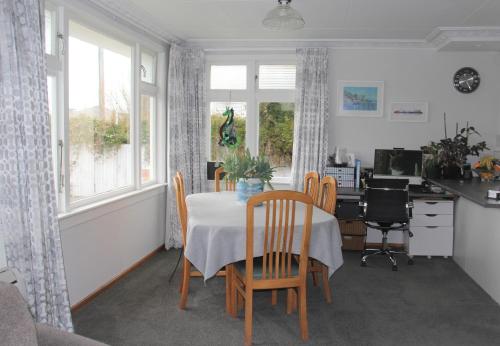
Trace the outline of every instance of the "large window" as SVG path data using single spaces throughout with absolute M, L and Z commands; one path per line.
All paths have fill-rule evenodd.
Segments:
M 157 181 L 156 166 L 156 132 L 158 89 L 156 85 L 157 51 L 143 46 L 126 35 L 116 36 L 116 28 L 108 31 L 104 26 L 98 28 L 69 15 L 58 17 L 64 9 L 49 8 L 45 11 L 46 41 L 46 52 L 49 60 L 48 77 L 49 111 L 51 118 L 55 178 L 59 192 L 59 209 L 64 211 L 138 189 Z M 56 28 L 66 28 L 67 32 L 59 32 Z M 65 23 L 60 22 L 61 18 L 67 18 Z
M 261 61 L 256 59 L 242 63 L 236 59 L 228 64 L 225 60 L 214 58 L 214 62 L 210 61 L 208 70 L 210 82 L 209 98 L 210 122 L 210 161 L 223 161 L 224 157 L 229 150 L 243 150 L 248 148 L 253 155 L 266 155 L 276 170 L 274 180 L 285 182 L 290 181 L 293 146 L 294 116 L 294 98 L 296 67 L 294 63 L 284 64 L 275 64 Z M 232 145 L 221 143 L 220 131 L 222 126 L 230 120 L 230 108 L 234 114 L 233 118 L 236 144 Z

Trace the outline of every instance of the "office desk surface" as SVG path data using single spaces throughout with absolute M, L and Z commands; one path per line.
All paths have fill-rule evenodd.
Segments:
M 413 199 L 452 199 L 455 197 L 453 193 L 448 193 L 446 192 L 442 193 L 424 192 L 420 192 L 410 191 L 409 196 Z M 338 198 L 342 198 L 342 196 L 351 196 L 349 197 L 364 196 L 364 189 L 360 189 L 344 187 L 340 187 L 336 189 Z
M 435 185 L 439 186 L 452 193 L 465 198 L 486 208 L 500 208 L 500 201 L 486 198 L 488 189 L 495 189 L 500 190 L 500 182 L 481 182 L 479 178 L 475 178 L 471 180 L 456 180 L 434 179 L 429 179 L 428 181 Z

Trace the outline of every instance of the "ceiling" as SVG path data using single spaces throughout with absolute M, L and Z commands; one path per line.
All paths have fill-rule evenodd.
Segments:
M 303 30 L 288 32 L 276 32 L 263 28 L 261 22 L 266 13 L 278 3 L 274 0 L 109 0 L 133 13 L 137 20 L 153 25 L 164 34 L 189 42 L 206 42 L 220 40 L 298 40 L 302 41 L 357 40 L 425 40 L 438 27 L 500 27 L 500 0 L 293 0 L 292 4 L 304 17 L 306 24 Z

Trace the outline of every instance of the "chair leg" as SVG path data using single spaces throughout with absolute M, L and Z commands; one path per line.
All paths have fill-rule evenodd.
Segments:
M 277 304 L 277 292 L 278 294 L 277 290 L 272 290 L 271 297 L 271 303 L 273 306 Z
M 252 344 L 252 331 L 253 325 L 252 327 L 253 319 L 253 290 L 246 288 L 245 301 L 245 321 L 244 340 L 245 346 L 251 346 Z
M 230 265 L 226 265 L 225 268 L 226 274 L 225 278 L 226 290 L 226 312 L 233 316 L 234 312 L 234 308 L 233 310 L 234 302 L 234 298 L 232 298 L 231 284 L 232 282 L 232 266 Z
M 318 285 L 317 272 L 313 271 L 311 273 L 312 277 L 313 285 L 316 286 Z M 315 260 L 311 259 L 309 259 L 309 268 L 311 268 L 311 269 L 315 267 Z
M 287 291 L 287 295 L 286 312 L 287 314 L 291 314 L 293 311 L 293 298 L 294 300 L 293 292 L 293 288 L 288 288 Z
M 308 340 L 308 329 L 307 312 L 306 293 L 306 289 L 305 285 L 301 287 L 299 287 L 299 319 L 301 335 L 302 340 Z
M 328 271 L 328 267 L 324 265 L 322 265 L 322 279 L 324 294 L 326 300 L 328 304 L 332 303 L 331 288 L 330 290 L 329 282 Z
M 182 287 L 181 298 L 179 306 L 181 309 L 185 309 L 187 302 L 188 293 L 191 267 L 191 263 L 185 258 L 184 257 L 183 270 L 183 280 Z
M 179 287 L 179 293 L 182 293 L 183 281 L 184 265 L 183 266 L 184 261 L 182 261 L 181 264 L 181 269 L 180 271 L 182 274 Z

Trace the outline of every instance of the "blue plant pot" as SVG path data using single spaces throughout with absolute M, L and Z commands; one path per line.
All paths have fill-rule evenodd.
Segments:
M 241 180 L 237 182 L 236 187 L 237 199 L 241 202 L 246 203 L 250 197 L 259 193 L 263 192 L 264 188 L 264 184 L 260 180 L 256 179 L 250 179 L 246 181 Z

